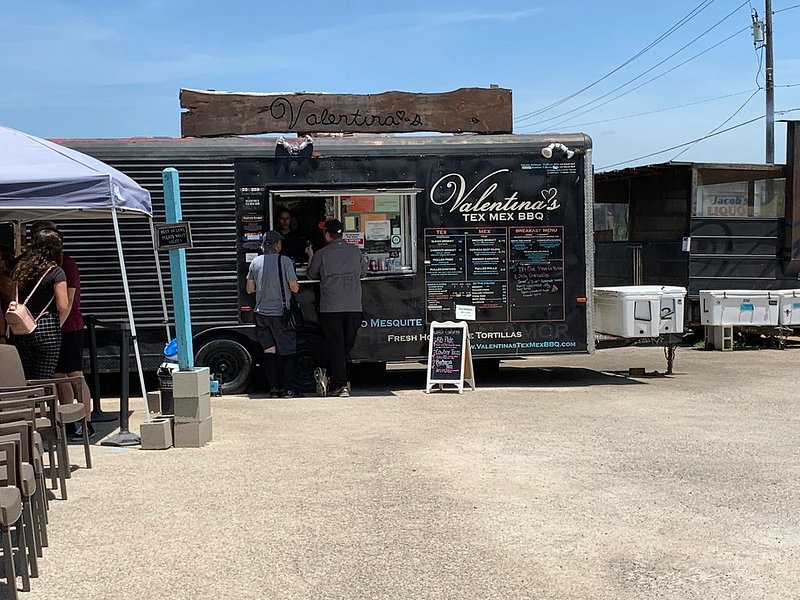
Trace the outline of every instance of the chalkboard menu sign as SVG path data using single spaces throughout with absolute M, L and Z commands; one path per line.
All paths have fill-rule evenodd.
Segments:
M 157 246 L 159 250 L 167 250 L 185 248 L 191 248 L 192 244 L 191 231 L 189 222 L 181 221 L 176 223 L 162 224 L 156 224 L 157 236 Z
M 510 260 L 510 316 L 512 321 L 553 321 L 564 320 L 565 316 L 563 226 L 544 226 L 542 227 L 513 227 L 509 230 Z
M 459 392 L 463 391 L 465 383 L 475 389 L 471 351 L 467 324 L 463 322 L 435 322 L 431 323 L 429 337 L 429 349 L 427 371 L 426 393 L 430 392 L 433 386 L 443 390 L 445 385 L 454 386 Z

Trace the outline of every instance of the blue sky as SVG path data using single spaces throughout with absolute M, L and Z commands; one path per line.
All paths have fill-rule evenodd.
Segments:
M 180 132 L 180 87 L 255 92 L 318 91 L 340 93 L 376 93 L 384 91 L 441 92 L 463 87 L 495 84 L 512 89 L 516 132 L 584 131 L 594 138 L 594 163 L 600 169 L 636 158 L 617 167 L 666 161 L 675 158 L 683 148 L 649 157 L 644 156 L 706 135 L 716 128 L 732 127 L 764 115 L 764 72 L 750 34 L 751 7 L 764 19 L 764 3 L 727 0 L 525 2 L 505 0 L 403 1 L 300 2 L 177 0 L 62 1 L 3 0 L 0 9 L 0 123 L 44 137 L 178 136 Z M 776 95 L 776 111 L 800 107 L 800 45 L 793 41 L 800 30 L 800 0 L 773 0 L 776 86 Z M 759 120 L 689 147 L 677 159 L 716 162 L 764 162 L 764 120 Z M 607 75 L 662 36 L 694 10 L 696 15 L 645 53 L 584 92 L 541 113 L 522 118 L 563 99 Z M 776 162 L 785 160 L 785 125 L 776 122 Z M 775 117 L 800 119 L 800 110 Z M 655 65 L 688 44 L 686 48 L 659 66 Z

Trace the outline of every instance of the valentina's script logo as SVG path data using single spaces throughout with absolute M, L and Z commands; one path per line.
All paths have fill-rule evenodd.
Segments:
M 490 213 L 489 220 L 512 220 L 516 212 L 519 219 L 528 219 L 543 220 L 545 211 L 552 211 L 560 208 L 557 188 L 546 188 L 541 191 L 541 199 L 529 200 L 520 200 L 516 191 L 509 196 L 495 200 L 493 196 L 498 186 L 495 180 L 500 174 L 510 172 L 510 169 L 499 169 L 484 177 L 469 189 L 463 176 L 456 173 L 445 175 L 436 182 L 430 192 L 430 201 L 437 206 L 449 205 L 449 212 L 460 212 L 466 220 L 483 221 L 485 213 Z
M 260 111 L 268 112 L 270 117 L 276 121 L 287 120 L 289 130 L 294 130 L 297 124 L 302 121 L 308 127 L 321 126 L 340 126 L 362 128 L 367 128 L 376 126 L 385 127 L 396 127 L 403 125 L 410 127 L 423 127 L 423 122 L 420 115 L 416 113 L 412 115 L 403 110 L 399 110 L 389 114 L 362 114 L 359 108 L 349 113 L 333 113 L 327 108 L 317 109 L 315 100 L 307 99 L 296 105 L 287 98 L 283 97 L 278 97 Z

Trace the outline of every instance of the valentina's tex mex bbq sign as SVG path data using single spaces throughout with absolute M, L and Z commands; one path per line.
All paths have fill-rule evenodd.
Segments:
M 209 137 L 271 133 L 394 133 L 423 132 L 499 134 L 513 132 L 511 89 L 494 88 L 461 88 L 450 92 L 429 94 L 423 93 L 391 92 L 364 95 L 346 94 L 300 93 L 273 94 L 208 91 L 180 89 L 181 116 L 181 132 L 183 137 Z

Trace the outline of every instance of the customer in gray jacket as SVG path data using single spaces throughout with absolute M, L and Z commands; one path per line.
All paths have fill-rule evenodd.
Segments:
M 366 266 L 361 252 L 356 246 L 349 244 L 342 239 L 343 225 L 338 219 L 330 219 L 324 225 L 323 235 L 326 245 L 315 253 L 310 247 L 307 251 L 310 260 L 307 272 L 310 278 L 320 280 L 320 308 L 319 321 L 328 349 L 327 372 L 321 368 L 315 370 L 318 391 L 324 395 L 335 396 L 349 396 L 347 369 L 348 359 L 362 321 L 362 301 L 361 278 L 366 271 Z

